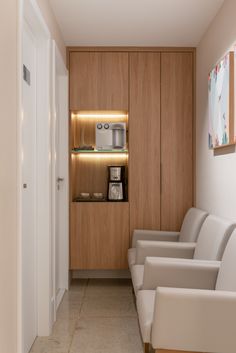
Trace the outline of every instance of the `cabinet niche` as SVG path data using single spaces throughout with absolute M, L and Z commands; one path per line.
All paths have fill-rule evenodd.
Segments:
M 72 201 L 78 200 L 80 194 L 90 194 L 89 201 L 100 201 L 93 198 L 93 194 L 103 194 L 102 202 L 107 201 L 108 180 L 108 166 L 124 166 L 126 173 L 126 184 L 124 201 L 128 200 L 128 111 L 79 111 L 71 113 L 71 174 L 72 178 L 71 189 L 71 197 Z M 108 149 L 98 150 L 96 144 L 96 126 L 101 123 L 102 125 L 107 124 L 112 126 L 115 124 L 125 124 L 126 145 L 121 149 Z M 86 198 L 84 201 L 88 201 Z

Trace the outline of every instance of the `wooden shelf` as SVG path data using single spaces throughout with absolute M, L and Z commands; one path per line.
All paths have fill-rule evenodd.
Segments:
M 83 202 L 90 203 L 88 202 L 93 203 L 109 203 L 107 204 L 114 203 L 127 203 L 130 201 L 126 200 L 117 201 L 111 200 L 113 201 L 108 201 L 107 199 L 103 200 L 87 199 L 89 200 L 84 200 L 72 201 L 72 204 L 77 203 L 85 203 Z
M 71 152 L 75 154 L 102 154 L 106 153 L 107 155 L 107 153 L 116 154 L 125 154 L 123 153 L 127 154 L 128 152 L 128 150 L 117 150 L 119 149 L 115 150 L 78 150 L 72 149 L 72 151 Z

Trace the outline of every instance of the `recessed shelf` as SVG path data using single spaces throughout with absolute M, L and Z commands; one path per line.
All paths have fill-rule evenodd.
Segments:
M 126 168 L 125 178 L 126 182 L 124 186 L 125 197 L 127 200 L 128 180 L 128 163 L 129 159 L 128 142 L 128 111 L 124 110 L 85 110 L 75 111 L 70 111 L 71 119 L 71 144 L 70 151 L 71 157 L 72 179 L 71 200 L 74 203 L 87 203 L 100 204 L 103 208 L 102 204 L 109 204 L 113 202 L 118 203 L 128 201 L 109 201 L 106 196 L 105 199 L 75 199 L 79 194 L 85 190 L 91 194 L 95 191 L 99 191 L 105 196 L 107 195 L 108 183 L 108 166 L 121 166 Z M 126 144 L 114 144 L 117 148 L 113 147 L 113 142 L 110 135 L 113 136 L 113 132 L 109 135 L 110 141 L 106 140 L 106 144 L 96 144 L 96 124 L 101 121 L 103 125 L 106 122 L 110 124 L 119 123 L 125 124 L 125 136 Z M 97 146 L 105 146 L 103 150 L 97 149 Z
M 79 199 L 75 199 L 72 201 L 76 203 L 79 202 L 107 202 L 107 199 L 103 198 L 105 199 L 83 199 L 77 198 Z
M 72 201 L 72 204 L 81 203 L 109 203 L 107 204 L 114 203 L 127 203 L 130 201 L 126 200 L 122 200 L 118 201 L 113 200 L 109 201 L 107 199 L 103 200 L 94 200 L 88 199 L 90 200 L 84 200 Z
M 129 150 L 117 150 L 119 149 L 111 150 L 84 150 L 76 149 L 72 149 L 72 151 L 71 152 L 75 154 L 87 154 L 85 153 L 92 154 L 102 154 L 106 153 L 117 154 L 115 153 L 119 154 L 126 153 L 127 155 L 128 151 Z

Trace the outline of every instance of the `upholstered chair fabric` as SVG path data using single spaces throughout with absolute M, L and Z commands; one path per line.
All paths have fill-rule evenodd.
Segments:
M 190 248 L 186 253 L 186 247 L 191 246 L 192 250 L 191 261 L 196 260 L 221 261 L 224 251 L 230 236 L 235 226 L 234 222 L 210 215 L 205 220 L 202 226 L 196 243 L 185 243 L 181 242 L 173 243 L 167 243 L 170 244 L 166 252 L 165 242 L 156 242 L 152 245 L 151 241 L 152 248 L 148 249 L 148 241 L 138 241 L 137 245 L 136 262 L 131 269 L 131 275 L 134 291 L 136 295 L 143 287 L 143 283 L 145 282 L 145 289 L 151 289 L 159 286 L 159 282 L 160 276 L 159 277 L 160 265 L 158 260 L 160 257 L 177 258 L 186 258 L 190 259 Z M 148 283 L 153 285 L 149 288 L 148 287 Z M 149 261 L 150 254 L 153 259 Z M 183 257 L 183 252 L 187 254 Z M 181 253 L 181 247 L 183 248 Z
M 201 228 L 208 214 L 204 211 L 196 208 L 190 208 L 187 212 L 184 218 L 180 232 L 179 241 L 182 242 L 196 242 Z
M 232 353 L 236 352 L 236 341 L 235 337 L 236 315 L 236 230 L 234 230 L 228 242 L 221 262 L 217 262 L 198 260 L 193 260 L 190 268 L 187 260 L 178 260 L 170 259 L 173 266 L 176 260 L 176 269 L 174 274 L 168 276 L 159 274 L 160 284 L 155 290 L 139 290 L 137 297 L 137 305 L 138 315 L 142 337 L 144 343 L 150 343 L 155 350 L 160 349 L 175 351 L 228 353 Z M 200 277 L 195 276 L 196 270 L 200 274 L 203 268 L 203 263 L 206 270 L 206 274 L 204 280 Z M 216 274 L 216 278 L 215 287 L 213 288 L 213 278 Z M 159 259 L 163 266 L 166 259 Z M 186 270 L 190 272 L 185 277 Z M 209 284 L 205 283 L 209 277 Z M 197 287 L 197 281 L 199 281 L 199 287 Z M 183 288 L 179 288 L 180 283 Z
M 200 231 L 193 258 L 201 260 L 201 259 L 206 260 L 221 260 L 226 246 L 230 236 L 232 232 L 236 225 L 231 221 L 218 217 L 211 215 L 209 215 L 206 219 Z
M 165 231 L 155 230 L 149 230 L 139 229 L 135 229 L 133 233 L 132 242 L 132 248 L 135 248 L 138 240 L 146 240 L 165 241 L 170 241 L 170 242 L 174 241 L 178 241 L 180 233 L 178 232 Z
M 228 291 L 232 291 L 236 292 L 236 230 L 234 230 L 226 248 L 223 256 L 222 261 L 217 280 L 216 285 L 216 290 Z
M 156 241 L 177 242 L 196 242 L 200 229 L 208 214 L 206 212 L 196 208 L 190 208 L 187 212 L 184 219 L 180 232 L 163 231 L 155 230 L 148 230 L 138 229 L 134 230 L 132 240 L 132 247 L 128 251 L 128 262 L 130 271 L 132 267 L 136 262 L 136 252 L 137 242 L 140 240 Z

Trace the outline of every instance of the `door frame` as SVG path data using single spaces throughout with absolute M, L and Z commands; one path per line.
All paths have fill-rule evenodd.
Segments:
M 24 20 L 22 30 L 22 58 L 24 55 L 24 49 L 27 53 L 28 45 L 23 42 L 29 38 L 33 46 L 33 52 L 34 56 L 33 60 L 34 64 L 34 70 L 30 74 L 30 82 L 29 84 L 34 91 L 33 95 L 35 100 L 32 106 L 35 113 L 32 116 L 27 114 L 28 120 L 23 114 L 22 119 L 21 139 L 22 145 L 22 161 L 26 160 L 24 156 L 31 152 L 32 158 L 32 164 L 25 174 L 24 171 L 24 163 L 22 163 L 22 168 L 21 172 L 22 182 L 21 188 L 22 194 L 21 204 L 22 210 L 21 230 L 22 234 L 22 285 L 26 279 L 26 284 L 30 289 L 29 291 L 22 287 L 22 311 L 24 314 L 30 310 L 34 311 L 34 322 L 30 320 L 28 327 L 26 318 L 22 317 L 22 342 L 23 352 L 27 352 L 30 348 L 29 344 L 33 344 L 29 338 L 33 338 L 37 336 L 37 294 L 37 221 L 36 217 L 37 211 L 37 168 L 36 164 L 37 158 L 37 145 L 36 128 L 37 122 L 36 115 L 36 100 L 37 82 L 33 79 L 36 77 L 37 71 L 36 55 L 37 50 L 35 42 L 35 38 L 27 22 Z M 22 95 L 24 93 L 24 97 L 22 96 L 22 113 L 27 109 L 28 103 L 31 107 L 31 96 L 26 95 L 29 88 L 23 87 L 27 85 L 21 77 L 21 81 Z M 23 233 L 24 229 L 26 229 L 29 216 L 24 209 L 25 206 L 33 212 L 32 217 L 33 215 L 32 233 Z M 29 262 L 23 258 L 24 254 L 28 257 L 27 252 L 30 250 L 31 259 Z M 33 301 L 33 307 L 28 307 L 28 299 Z M 30 337 L 28 337 L 26 330 L 34 329 L 34 332 L 30 332 Z M 29 272 L 26 271 L 32 271 L 33 278 L 28 279 Z M 26 197 L 30 195 L 30 202 L 22 200 Z M 28 245 L 29 237 L 34 242 L 30 245 Z M 27 183 L 26 185 L 27 190 L 24 190 L 23 183 Z M 30 140 L 30 146 L 27 144 L 29 138 Z M 27 62 L 23 61 L 23 62 L 27 67 Z M 33 294 L 31 291 L 32 287 L 33 285 Z M 24 132 L 24 126 L 27 129 Z M 34 177 L 29 179 L 28 178 L 29 176 Z M 30 151 L 26 150 L 30 147 Z M 25 123 L 25 117 L 27 121 Z M 30 134 L 26 132 L 28 130 Z
M 54 40 L 52 42 L 52 225 L 53 223 L 52 232 L 52 255 L 53 283 L 54 321 L 56 321 L 56 312 L 59 305 L 65 292 L 69 287 L 69 160 L 68 149 L 69 143 L 68 128 L 69 124 L 68 119 L 68 72 L 58 48 Z M 60 245 L 60 261 L 59 269 L 56 268 L 56 253 L 57 249 L 56 242 L 56 211 L 57 207 L 56 203 L 57 183 L 56 165 L 57 159 L 57 148 L 64 150 L 63 151 L 63 160 L 59 161 L 63 163 L 62 172 L 64 180 L 63 182 L 64 210 L 64 224 L 65 234 L 59 239 Z M 57 125 L 63 126 L 63 137 L 59 147 L 58 145 L 57 147 L 56 134 Z M 59 293 L 56 293 L 56 273 L 57 269 L 60 273 L 61 283 L 61 288 Z M 56 95 L 56 85 L 58 85 L 58 98 Z M 57 81 L 59 78 L 59 84 Z
M 37 290 L 37 316 L 38 336 L 46 336 L 50 334 L 52 329 L 51 306 L 51 284 L 52 280 L 51 261 L 51 176 L 51 137 L 50 82 L 50 76 L 51 70 L 50 66 L 51 52 L 51 36 L 37 3 L 36 0 L 20 0 L 19 9 L 19 56 L 18 60 L 19 74 L 18 80 L 19 98 L 18 147 L 18 198 L 18 225 L 19 229 L 18 250 L 18 351 L 22 353 L 23 345 L 23 331 L 22 318 L 24 314 L 22 311 L 22 237 L 21 231 L 22 227 L 22 211 L 21 207 L 22 197 L 21 154 L 22 149 L 21 132 L 22 127 L 21 123 L 22 119 L 22 90 L 21 86 L 22 82 L 22 35 L 24 23 L 30 28 L 37 42 L 37 102 L 36 125 L 36 171 L 37 175 L 36 188 L 37 197 L 36 204 L 36 228 L 37 258 L 36 262 L 37 266 L 36 272 Z

